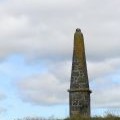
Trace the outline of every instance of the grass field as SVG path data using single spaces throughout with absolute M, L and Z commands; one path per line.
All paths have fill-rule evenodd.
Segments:
M 43 118 L 31 118 L 29 117 L 21 119 L 14 119 L 17 120 L 120 120 L 120 116 L 113 115 L 111 114 L 107 114 L 106 116 L 102 117 L 98 116 L 89 118 L 87 117 L 74 116 L 74 117 L 62 119 L 52 118 L 47 118 L 49 119 Z

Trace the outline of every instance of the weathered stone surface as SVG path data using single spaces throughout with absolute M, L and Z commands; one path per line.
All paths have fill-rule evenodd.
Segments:
M 90 116 L 90 95 L 91 91 L 89 89 L 88 75 L 87 72 L 86 59 L 85 55 L 84 40 L 83 35 L 80 29 L 76 29 L 76 31 L 74 35 L 74 43 L 73 58 L 72 67 L 71 76 L 71 80 L 69 94 L 69 98 L 70 112 L 70 116 L 78 114 L 83 115 Z

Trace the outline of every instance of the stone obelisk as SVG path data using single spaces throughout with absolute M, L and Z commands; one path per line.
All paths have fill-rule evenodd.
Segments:
M 77 113 L 77 115 L 86 116 L 90 116 L 90 95 L 91 91 L 89 90 L 89 86 L 87 70 L 86 60 L 85 53 L 84 42 L 84 38 L 82 33 L 80 29 L 78 28 L 77 28 L 75 33 L 74 36 L 74 47 L 73 54 L 72 69 L 71 74 L 70 89 L 68 90 L 69 92 L 69 100 L 70 112 L 70 116 L 76 115 Z

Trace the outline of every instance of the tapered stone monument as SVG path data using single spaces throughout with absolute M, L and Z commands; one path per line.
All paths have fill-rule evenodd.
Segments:
M 80 29 L 78 28 L 77 28 L 75 33 L 74 36 L 74 48 L 73 52 L 72 69 L 71 74 L 70 89 L 68 90 L 69 92 L 69 102 L 70 112 L 70 116 L 77 115 L 86 116 L 90 116 L 90 96 L 91 90 L 90 92 L 89 86 L 87 70 L 86 60 L 85 53 L 84 42 L 84 38 L 82 33 Z

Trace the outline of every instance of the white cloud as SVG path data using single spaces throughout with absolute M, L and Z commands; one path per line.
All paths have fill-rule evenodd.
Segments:
M 67 96 L 66 96 L 68 85 L 65 83 L 61 83 L 60 80 L 56 79 L 55 76 L 52 75 L 48 73 L 49 74 L 43 74 L 43 75 L 41 74 L 37 76 L 33 76 L 32 78 L 27 78 L 26 80 L 22 80 L 18 85 L 21 90 L 22 94 L 21 92 L 24 101 L 30 102 L 35 104 L 44 105 L 48 105 L 63 104 L 67 102 Z
M 112 74 L 114 75 L 114 74 L 119 72 L 120 71 L 119 66 L 120 68 L 120 58 L 115 58 L 113 59 L 108 59 L 103 61 L 91 62 L 88 61 L 88 72 L 90 80 L 94 80 L 99 78 L 102 77 L 108 76 Z
M 64 104 L 68 102 L 68 94 L 67 89 L 69 89 L 69 84 L 68 73 L 65 68 L 69 68 L 67 67 L 69 64 L 70 63 L 62 63 L 60 62 L 59 64 L 57 63 L 50 67 L 50 71 L 46 73 L 40 73 L 42 74 L 32 76 L 24 79 L 18 82 L 17 81 L 17 85 L 20 91 L 19 91 L 24 102 L 25 101 L 30 102 L 35 104 L 44 105 L 51 105 Z M 64 65 L 66 64 L 66 66 Z M 65 74 L 62 74 L 63 73 Z
M 119 85 L 120 87 L 120 82 L 117 82 L 118 81 L 116 80 L 115 80 L 116 82 L 114 82 L 114 79 L 116 79 L 116 78 L 112 78 L 108 77 L 110 78 L 102 78 L 97 81 L 99 82 L 96 82 L 96 86 L 99 86 L 94 89 L 93 88 L 92 98 L 91 96 L 92 100 L 92 107 L 96 107 L 107 108 L 119 108 L 120 106 L 120 101 L 119 103 L 120 99 L 120 95 L 119 91 L 120 89 Z M 120 79 L 120 76 L 119 77 Z
M 66 103 L 68 95 L 66 91 L 69 85 L 70 73 L 71 68 L 70 67 L 71 63 L 69 62 L 65 65 L 64 60 L 66 59 L 69 61 L 72 57 L 73 35 L 76 27 L 80 27 L 83 32 L 85 40 L 86 51 L 88 63 L 88 71 L 90 80 L 95 80 L 97 85 L 99 79 L 107 76 L 116 74 L 119 70 L 120 60 L 120 53 L 119 55 L 120 47 L 120 33 L 119 35 L 120 27 L 120 15 L 119 17 L 120 9 L 120 0 L 107 0 L 101 1 L 91 0 L 63 0 L 59 1 L 53 0 L 16 0 L 7 0 L 0 4 L 0 43 L 0 57 L 3 58 L 14 53 L 19 53 L 25 55 L 28 59 L 32 58 L 39 59 L 49 61 L 51 65 L 48 65 L 48 72 L 44 74 L 41 74 L 29 77 L 22 80 L 17 84 L 21 92 L 21 97 L 26 101 L 32 102 L 38 104 L 48 105 L 53 104 Z M 104 88 L 105 90 L 96 91 L 93 95 L 95 106 L 110 106 L 112 103 L 113 107 L 119 101 L 118 97 L 119 93 L 115 93 L 119 90 L 119 87 L 110 87 L 108 88 Z M 108 96 L 106 100 L 104 98 L 100 102 L 100 98 L 106 97 L 104 96 Z M 53 61 L 58 62 L 59 59 L 59 63 L 51 62 Z M 112 96 L 111 95 L 110 90 L 111 88 Z
M 67 89 L 69 89 L 70 82 L 71 62 L 69 61 L 65 61 L 61 62 L 57 62 L 51 63 L 49 61 L 48 70 L 46 73 L 41 73 L 37 75 L 34 75 L 17 82 L 18 89 L 21 94 L 21 96 L 20 96 L 23 100 L 24 101 L 30 102 L 35 104 L 44 105 L 48 105 L 63 104 L 67 103 L 68 105 L 68 96 Z M 110 59 L 103 62 L 103 63 L 99 61 L 100 62 L 90 63 L 88 61 L 88 73 L 89 79 L 91 86 L 91 88 L 90 89 L 94 92 L 91 94 L 92 102 L 92 107 L 107 107 L 105 108 L 114 107 L 119 107 L 119 95 L 120 97 L 118 90 L 119 92 L 119 83 L 116 79 L 115 81 L 116 77 L 114 75 L 118 76 L 118 78 L 117 79 L 119 79 L 119 66 L 120 59 L 118 58 L 114 59 Z M 101 99 L 101 98 L 105 98 L 106 99 Z

